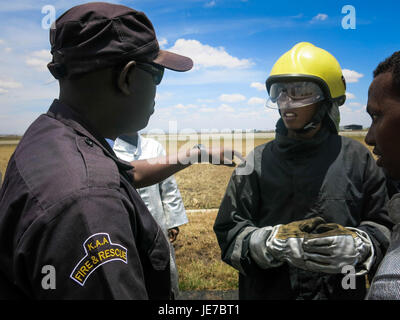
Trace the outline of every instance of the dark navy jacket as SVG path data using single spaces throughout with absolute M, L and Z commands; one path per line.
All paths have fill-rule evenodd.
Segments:
M 47 114 L 41 115 L 28 129 L 11 157 L 0 193 L 0 298 L 7 299 L 166 299 L 170 298 L 169 249 L 165 237 L 132 185 L 132 165 L 117 158 L 103 137 L 99 135 L 71 108 L 55 100 Z

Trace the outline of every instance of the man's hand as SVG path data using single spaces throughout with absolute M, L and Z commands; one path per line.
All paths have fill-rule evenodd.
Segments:
M 180 232 L 178 227 L 174 227 L 176 228 L 172 228 L 168 230 L 168 236 L 171 243 L 174 243 L 172 242 L 176 241 L 177 237 L 179 233 Z
M 195 146 L 192 150 L 192 152 L 197 152 L 197 155 L 195 155 L 196 162 L 201 163 L 210 163 L 214 165 L 223 165 L 231 167 L 236 166 L 234 159 L 235 156 L 242 161 L 246 161 L 245 160 L 240 152 L 233 150 L 229 148 L 207 148 L 203 145 L 200 144 Z
M 368 236 L 364 231 L 354 228 L 347 228 L 335 223 L 329 223 L 318 226 L 313 234 L 307 234 L 303 242 L 303 246 L 306 268 L 311 271 L 329 273 L 341 273 L 343 266 L 350 265 L 355 266 L 357 265 L 361 267 L 360 275 L 367 272 L 371 267 L 373 252 L 373 246 Z
M 261 228 L 251 234 L 249 247 L 251 256 L 260 267 L 264 269 L 280 266 L 282 263 L 287 262 L 296 267 L 305 269 L 305 262 L 304 262 L 302 245 L 305 235 L 313 230 L 317 226 L 320 224 L 325 223 L 324 219 L 319 217 L 318 217 L 297 221 L 284 225 L 283 224 Z
M 325 223 L 325 221 L 321 216 L 298 221 L 297 221 L 284 225 L 280 225 L 274 226 L 271 234 L 266 241 L 266 245 L 268 252 L 274 256 L 278 261 L 285 261 L 298 268 L 307 269 L 305 264 L 303 246 L 304 238 L 318 226 Z

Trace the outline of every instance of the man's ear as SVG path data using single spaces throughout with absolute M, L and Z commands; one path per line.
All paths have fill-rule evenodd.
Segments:
M 118 77 L 118 88 L 126 95 L 130 95 L 131 93 L 130 87 L 131 83 L 130 84 L 131 81 L 130 76 L 136 66 L 136 62 L 134 61 L 129 61 L 123 68 Z

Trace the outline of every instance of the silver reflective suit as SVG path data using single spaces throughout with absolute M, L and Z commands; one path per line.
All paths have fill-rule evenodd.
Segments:
M 182 199 L 175 178 L 172 176 L 157 184 L 137 190 L 150 212 L 162 229 L 168 240 L 168 229 L 180 226 L 187 223 L 188 221 Z M 115 139 L 113 150 L 120 159 L 130 162 L 136 160 L 141 160 L 159 157 L 165 155 L 165 151 L 160 143 L 153 139 L 143 137 L 139 133 L 137 145 L 136 146 L 120 138 Z M 178 286 L 178 274 L 175 262 L 175 255 L 173 245 L 168 241 L 170 245 L 170 251 L 171 255 L 170 259 L 171 281 L 172 289 L 176 297 L 179 293 Z

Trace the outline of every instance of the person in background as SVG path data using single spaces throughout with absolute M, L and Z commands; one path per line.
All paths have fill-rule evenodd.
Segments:
M 239 299 L 364 299 L 366 292 L 366 282 L 365 275 L 372 276 L 387 249 L 392 225 L 385 208 L 387 193 L 385 177 L 367 148 L 355 140 L 338 135 L 339 119 L 339 106 L 344 103 L 346 86 L 339 63 L 330 53 L 309 43 L 301 42 L 281 56 L 274 65 L 265 85 L 270 97 L 266 105 L 278 109 L 281 117 L 277 122 L 275 140 L 255 148 L 246 160 L 255 168 L 249 175 L 239 174 L 240 164 L 232 175 L 218 213 L 214 226 L 224 261 L 239 270 Z M 350 289 L 343 287 L 343 267 L 350 267 L 355 277 L 355 287 Z
M 171 176 L 157 184 L 150 186 L 138 189 L 137 190 L 150 212 L 162 229 L 166 238 L 169 238 L 170 257 L 171 284 L 175 299 L 179 295 L 179 290 L 178 271 L 176 265 L 174 248 L 172 244 L 177 238 L 179 231 L 179 226 L 186 224 L 188 221 L 181 195 L 174 176 Z M 156 158 L 167 155 L 162 145 L 154 139 L 144 137 L 138 133 L 134 133 L 130 135 L 123 135 L 117 138 L 113 144 L 113 149 L 117 156 L 124 161 L 131 162 L 136 160 Z
M 390 245 L 385 256 L 374 277 L 366 299 L 371 300 L 400 300 L 400 294 L 400 200 L 399 186 L 400 176 L 400 144 L 399 140 L 400 130 L 400 51 L 397 51 L 379 64 L 373 73 L 373 80 L 369 87 L 368 96 L 368 100 L 366 109 L 372 120 L 371 125 L 365 138 L 365 141 L 368 145 L 373 146 L 373 152 L 377 157 L 377 165 L 383 168 L 387 176 L 389 181 L 394 186 L 391 190 L 391 198 L 387 205 L 389 215 L 395 224 L 392 234 Z

